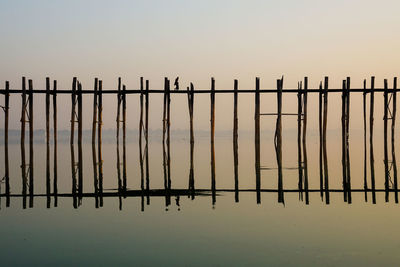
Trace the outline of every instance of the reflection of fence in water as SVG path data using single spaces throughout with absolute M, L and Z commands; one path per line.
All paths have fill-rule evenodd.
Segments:
M 284 192 L 299 192 L 300 201 L 305 195 L 305 202 L 309 205 L 309 192 L 319 192 L 324 201 L 329 205 L 331 192 L 343 192 L 344 202 L 352 203 L 352 192 L 364 192 L 366 201 L 368 201 L 368 192 L 372 192 L 372 203 L 376 203 L 376 192 L 385 192 L 385 200 L 389 202 L 389 192 L 394 192 L 398 204 L 398 193 L 397 170 L 394 146 L 396 111 L 397 78 L 394 78 L 392 90 L 388 88 L 388 81 L 384 79 L 384 89 L 375 89 L 375 79 L 371 76 L 371 86 L 368 90 L 365 79 L 363 89 L 350 89 L 350 77 L 342 81 L 342 89 L 328 89 L 328 76 L 321 82 L 318 89 L 308 89 L 308 79 L 304 77 L 304 82 L 299 82 L 297 89 L 283 89 L 283 77 L 277 80 L 277 88 L 270 90 L 260 89 L 260 81 L 257 77 L 255 90 L 238 90 L 238 81 L 234 80 L 234 90 L 215 90 L 215 81 L 212 77 L 210 90 L 195 90 L 193 84 L 184 91 L 171 90 L 169 78 L 165 78 L 164 90 L 150 90 L 148 80 L 140 78 L 140 90 L 127 90 L 118 78 L 118 90 L 102 90 L 102 80 L 95 79 L 93 91 L 83 91 L 81 83 L 74 77 L 71 90 L 57 90 L 57 81 L 53 81 L 53 90 L 50 89 L 50 79 L 46 77 L 46 90 L 34 90 L 32 80 L 28 80 L 28 90 L 26 90 L 26 79 L 22 77 L 22 90 L 10 89 L 9 82 L 5 82 L 5 88 L 0 90 L 5 97 L 3 110 L 5 117 L 4 133 L 5 173 L 4 177 L 6 204 L 8 208 L 12 196 L 23 196 L 23 208 L 26 208 L 26 199 L 29 192 L 29 207 L 33 207 L 34 194 L 33 145 L 33 94 L 46 94 L 46 187 L 47 207 L 50 207 L 51 196 L 55 197 L 53 206 L 57 206 L 57 196 L 73 196 L 73 205 L 76 209 L 85 197 L 95 197 L 96 208 L 103 206 L 103 196 L 118 196 L 121 209 L 123 196 L 140 196 L 142 200 L 142 211 L 144 207 L 144 198 L 149 205 L 151 196 L 165 196 L 166 206 L 171 205 L 171 197 L 175 196 L 179 205 L 179 196 L 186 195 L 194 199 L 196 195 L 211 195 L 213 206 L 216 202 L 217 192 L 235 192 L 235 201 L 239 202 L 239 192 L 256 192 L 256 202 L 261 204 L 261 192 L 278 192 L 278 203 L 284 203 Z M 173 189 L 171 180 L 170 123 L 171 94 L 187 94 L 190 124 L 190 168 L 187 190 Z M 233 121 L 234 189 L 217 189 L 215 169 L 215 94 L 233 93 L 234 99 Z M 248 190 L 239 189 L 238 160 L 238 121 L 237 110 L 239 93 L 250 93 L 255 95 L 255 166 L 256 188 Z M 211 189 L 195 189 L 194 164 L 194 135 L 193 131 L 194 103 L 194 95 L 201 93 L 210 93 L 211 169 Z M 118 188 L 116 193 L 103 193 L 102 125 L 103 94 L 116 94 L 118 99 L 117 116 L 117 176 Z M 340 92 L 342 96 L 342 115 L 341 119 L 342 139 L 342 172 L 343 184 L 342 189 L 329 189 L 328 165 L 326 144 L 327 126 L 328 92 Z M 59 194 L 57 186 L 57 94 L 70 94 L 72 106 L 71 111 L 71 133 L 70 137 L 72 186 L 72 194 Z M 163 159 L 164 189 L 156 190 L 150 188 L 148 135 L 149 94 L 164 93 L 163 114 Z M 351 185 L 349 152 L 350 96 L 351 92 L 363 92 L 364 158 L 364 189 L 352 189 Z M 140 94 L 139 150 L 140 162 L 141 190 L 128 190 L 126 168 L 126 94 Z M 9 112 L 9 96 L 20 92 L 22 96 L 21 119 L 21 158 L 22 194 L 11 194 L 10 189 L 8 138 Z M 309 189 L 308 184 L 307 152 L 306 147 L 307 115 L 307 93 L 319 93 L 319 151 L 320 189 Z M 298 163 L 298 190 L 288 190 L 283 187 L 282 144 L 282 116 L 297 115 L 298 125 L 297 145 Z M 277 116 L 274 141 L 278 175 L 278 189 L 261 189 L 261 173 L 270 169 L 260 166 L 260 116 Z M 92 149 L 94 176 L 94 193 L 83 193 L 82 119 L 82 94 L 93 94 Z M 383 92 L 384 102 L 384 155 L 385 185 L 384 189 L 375 189 L 375 174 L 373 140 L 374 128 L 374 92 Z M 277 93 L 277 113 L 260 113 L 260 97 L 261 93 Z M 283 113 L 282 108 L 282 98 L 285 93 L 297 93 L 298 105 L 298 113 Z M 53 95 L 53 132 L 54 148 L 53 193 L 51 193 L 50 148 L 50 99 Z M 367 122 L 366 95 L 370 94 L 369 131 L 370 187 L 368 187 L 367 168 Z M 27 122 L 29 126 L 29 164 L 26 163 L 25 142 L 25 127 Z M 78 127 L 78 154 L 77 161 L 75 156 L 74 135 L 76 122 Z M 391 119 L 391 160 L 389 160 L 388 139 L 388 123 Z M 120 156 L 120 126 L 122 122 L 122 164 Z M 97 133 L 97 154 L 96 151 L 96 131 Z M 143 136 L 145 145 L 141 144 Z

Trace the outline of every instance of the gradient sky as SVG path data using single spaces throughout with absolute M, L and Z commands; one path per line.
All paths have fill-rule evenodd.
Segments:
M 184 1 L 89 1 L 60 1 L 40 0 L 34 1 L 0 0 L 0 82 L 2 88 L 5 80 L 9 80 L 13 88 L 20 88 L 20 80 L 23 75 L 34 80 L 35 87 L 44 88 L 45 76 L 58 80 L 60 89 L 70 89 L 72 76 L 77 76 L 83 84 L 84 89 L 92 89 L 94 76 L 101 78 L 105 88 L 111 89 L 116 87 L 117 76 L 121 76 L 128 88 L 138 88 L 140 75 L 149 79 L 152 88 L 162 89 L 163 76 L 173 79 L 179 74 L 182 88 L 192 81 L 198 89 L 209 89 L 210 77 L 215 77 L 217 89 L 230 89 L 234 78 L 239 79 L 240 88 L 254 88 L 254 77 L 260 76 L 262 88 L 274 88 L 276 78 L 285 74 L 285 87 L 294 88 L 304 75 L 310 76 L 310 85 L 314 88 L 325 75 L 329 75 L 332 87 L 340 87 L 342 78 L 352 76 L 352 86 L 360 87 L 364 78 L 375 75 L 379 86 L 383 83 L 382 79 L 397 76 L 400 65 L 400 28 L 400 1 L 341 0 L 333 1 L 296 0 L 280 1 L 224 1 L 220 0 Z M 187 128 L 187 105 L 183 96 L 174 112 L 177 119 L 172 121 L 177 128 Z M 18 128 L 19 116 L 19 97 L 15 96 L 10 104 L 18 106 L 11 111 L 11 128 Z M 217 111 L 230 110 L 227 114 L 231 116 L 231 98 L 217 99 Z M 197 127 L 208 128 L 208 108 L 199 109 L 201 113 Z M 115 119 L 115 111 L 113 106 L 104 117 L 109 128 Z M 161 111 L 154 110 L 154 128 L 160 127 Z M 222 114 L 220 128 L 231 128 L 231 120 L 226 120 Z M 252 126 L 252 108 L 247 111 L 241 111 Z M 253 101 L 251 97 L 242 101 L 244 107 Z M 35 107 L 35 112 L 42 115 L 44 107 Z M 60 110 L 69 115 L 69 104 Z M 89 111 L 84 125 L 89 125 L 90 117 Z M 44 123 L 40 118 L 36 127 L 43 127 Z M 132 104 L 129 108 L 134 113 L 138 108 Z M 263 111 L 269 111 L 265 103 Z M 109 99 L 110 105 L 116 101 Z M 44 102 L 38 98 L 39 104 Z

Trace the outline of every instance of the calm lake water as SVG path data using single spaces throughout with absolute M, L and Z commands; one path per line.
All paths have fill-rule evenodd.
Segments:
M 398 265 L 400 242 L 398 231 L 400 218 L 399 207 L 394 198 L 394 192 L 389 192 L 389 201 L 385 202 L 385 192 L 376 192 L 376 204 L 372 204 L 372 192 L 367 192 L 367 202 L 364 191 L 364 180 L 363 141 L 362 134 L 353 131 L 350 138 L 351 188 L 361 190 L 352 192 L 352 203 L 344 202 L 344 192 L 331 191 L 329 204 L 326 203 L 326 195 L 321 196 L 320 190 L 318 137 L 311 131 L 307 139 L 309 203 L 298 193 L 297 144 L 295 131 L 283 135 L 283 190 L 283 204 L 278 202 L 278 184 L 275 153 L 272 134 L 263 132 L 261 146 L 261 193 L 257 202 L 253 135 L 239 137 L 238 193 L 235 201 L 235 188 L 232 137 L 216 136 L 216 198 L 213 204 L 211 188 L 210 145 L 208 137 L 196 138 L 194 158 L 194 185 L 197 193 L 193 199 L 182 193 L 189 188 L 190 148 L 187 137 L 171 137 L 171 186 L 170 205 L 164 193 L 148 196 L 142 190 L 138 142 L 129 142 L 126 147 L 127 169 L 126 192 L 139 192 L 135 194 L 118 195 L 117 146 L 113 143 L 103 143 L 103 193 L 102 206 L 93 195 L 95 189 L 91 144 L 83 143 L 83 168 L 82 195 L 76 198 L 74 203 L 70 145 L 58 144 L 57 208 L 54 196 L 46 197 L 46 144 L 34 144 L 34 196 L 32 204 L 27 193 L 25 210 L 23 206 L 20 144 L 9 145 L 11 201 L 7 207 L 3 181 L 1 191 L 0 229 L 1 233 L 0 254 L 3 265 L 73 265 L 94 266 L 127 264 L 141 266 L 205 266 L 294 265 L 298 266 L 321 265 L 335 266 Z M 328 136 L 329 189 L 342 190 L 341 140 L 339 131 L 330 131 Z M 163 169 L 163 155 L 162 144 L 158 137 L 151 135 L 149 146 L 149 190 L 165 189 Z M 383 156 L 383 140 L 378 133 L 375 140 L 375 161 L 376 189 L 384 189 L 385 179 Z M 53 163 L 51 160 L 51 177 L 50 190 L 53 194 Z M 368 189 L 372 188 L 368 164 Z M 0 153 L 2 165 L 4 161 L 4 153 Z M 75 144 L 75 156 L 77 160 L 78 149 Z

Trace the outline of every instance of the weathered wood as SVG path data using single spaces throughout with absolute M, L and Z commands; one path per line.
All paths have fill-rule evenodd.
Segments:
M 234 79 L 234 109 L 233 130 L 233 148 L 234 164 L 234 168 L 235 198 L 235 202 L 239 202 L 239 194 L 238 163 L 238 108 L 237 110 L 238 104 L 238 80 Z
M 347 194 L 346 192 L 347 188 L 346 184 L 347 180 L 346 161 L 346 80 L 343 80 L 342 83 L 342 104 L 341 102 L 342 107 L 341 112 L 342 112 L 341 117 L 341 124 L 342 144 L 342 152 L 341 150 L 342 156 L 342 181 L 343 193 L 344 201 L 347 202 Z
M 320 195 L 322 200 L 323 198 L 324 176 L 323 169 L 323 134 L 322 130 L 323 126 L 323 115 L 322 117 L 323 111 L 323 99 L 322 101 L 323 91 L 322 82 L 320 82 L 319 87 L 319 100 L 318 111 L 319 117 L 318 115 L 319 127 L 319 166 L 320 186 Z
M 26 111 L 27 106 L 26 97 L 26 81 L 25 77 L 22 77 L 22 93 L 21 124 L 21 143 L 20 141 L 21 148 L 21 163 L 22 185 L 23 207 L 24 210 L 26 208 L 26 204 L 27 184 L 26 165 L 25 144 L 25 137 Z
M 261 195 L 260 191 L 261 187 L 261 181 L 260 160 L 260 95 L 259 91 L 260 87 L 260 80 L 257 76 L 256 78 L 255 85 L 255 112 L 254 116 L 255 126 L 255 160 L 256 192 L 256 198 L 257 204 L 261 204 Z
M 284 203 L 283 185 L 282 162 L 282 98 L 283 80 L 283 76 L 282 78 L 277 80 L 277 90 L 278 88 L 277 97 L 277 118 L 276 122 L 275 139 L 275 146 L 276 154 L 278 169 L 278 203 Z
M 143 129 L 143 93 L 144 95 L 143 77 L 140 77 L 140 90 L 141 92 L 139 100 L 140 102 L 139 124 L 139 157 L 140 169 L 141 181 L 141 185 L 142 193 L 144 190 L 144 156 L 142 143 L 142 139 L 143 133 L 142 135 Z
M 82 149 L 83 127 L 83 118 L 82 91 L 82 85 L 79 81 L 78 86 L 77 98 L 78 106 L 78 193 L 79 201 L 78 205 L 81 205 L 83 189 L 83 153 Z
M 370 141 L 369 139 L 370 145 L 370 166 L 371 184 L 372 198 L 373 204 L 376 204 L 375 183 L 375 178 L 374 157 L 373 135 L 374 121 L 374 92 L 375 76 L 371 77 L 371 81 L 370 102 L 370 121 L 369 119 L 370 127 Z
M 146 91 L 145 100 L 145 155 L 146 183 L 146 188 L 147 194 L 150 190 L 150 181 L 149 162 L 149 156 L 148 139 L 148 135 L 149 109 L 149 93 L 148 95 L 149 89 L 149 80 L 146 80 L 145 86 Z M 149 206 L 150 202 L 150 197 L 148 193 L 147 195 L 147 203 Z
M 347 77 L 346 80 L 346 179 L 347 199 L 349 204 L 353 203 L 352 202 L 351 187 L 351 183 L 350 162 L 349 141 L 349 137 L 350 117 L 350 77 Z
M 123 124 L 122 128 L 123 132 L 123 175 L 123 192 L 125 193 L 127 189 L 127 177 L 126 158 L 126 87 L 127 86 L 123 85 L 122 96 L 122 116 Z

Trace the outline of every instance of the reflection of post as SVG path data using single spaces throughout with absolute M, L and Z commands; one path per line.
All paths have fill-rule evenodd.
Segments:
M 323 162 L 324 168 L 324 176 L 325 192 L 325 196 L 326 204 L 330 204 L 329 193 L 329 184 L 328 173 L 327 152 L 326 142 L 327 128 L 327 122 L 328 102 L 328 77 L 325 77 L 324 82 L 324 96 L 323 101 L 324 105 L 323 112 L 323 158 L 324 164 Z
M 103 171 L 102 150 L 102 100 L 102 82 L 103 81 L 99 80 L 98 89 L 98 121 L 97 119 L 98 125 L 98 166 L 99 172 L 98 170 L 99 179 L 99 183 L 100 203 L 100 207 L 104 206 L 103 205 Z
M 188 106 L 189 110 L 190 128 L 190 161 L 189 182 L 189 189 L 191 196 L 192 199 L 194 199 L 195 195 L 194 173 L 194 136 L 193 121 L 193 117 L 194 97 L 194 87 L 192 83 L 191 82 L 190 87 L 190 89 L 188 86 L 187 90 Z
M 21 163 L 22 183 L 22 187 L 23 205 L 23 209 L 27 208 L 26 207 L 27 182 L 25 152 L 25 135 L 26 113 L 26 82 L 25 77 L 22 77 L 22 102 L 21 123 Z
M 275 146 L 276 154 L 278 169 L 278 203 L 284 203 L 283 181 L 282 172 L 282 117 L 282 96 L 283 80 L 283 76 L 282 78 L 277 80 L 277 117 L 275 135 Z
M 393 183 L 395 194 L 395 202 L 398 203 L 398 189 L 397 172 L 397 168 L 395 154 L 395 129 L 396 111 L 397 103 L 396 105 L 397 97 L 397 92 L 396 94 L 397 86 L 397 77 L 395 77 L 393 83 L 392 104 L 392 114 L 391 135 L 391 144 L 392 156 L 393 176 Z
M 260 175 L 261 177 L 260 166 L 260 92 L 259 94 L 260 86 L 260 81 L 258 77 L 256 77 L 255 94 L 255 113 L 254 117 L 255 123 L 255 163 L 256 185 L 256 196 L 257 204 L 261 204 L 261 194 L 260 192 L 261 186 Z
M 71 162 L 71 166 L 72 184 L 72 192 L 73 202 L 73 206 L 76 210 L 77 206 L 77 187 L 76 174 L 76 170 L 75 165 L 76 167 L 75 160 L 74 145 L 72 144 L 70 144 Z
M 368 188 L 367 181 L 367 147 L 366 128 L 367 124 L 366 119 L 366 96 L 367 92 L 366 87 L 366 79 L 364 79 L 363 86 L 363 117 L 364 137 L 364 198 L 366 203 L 368 199 L 367 196 L 367 192 Z
M 53 180 L 54 200 L 54 205 L 56 208 L 58 204 L 57 197 L 58 193 L 57 180 L 57 129 L 57 92 L 56 94 L 57 88 L 57 82 L 55 79 L 53 82 L 53 137 L 54 149 L 53 154 L 54 152 L 53 165 L 53 176 L 54 174 Z
M 237 108 L 238 104 L 238 80 L 234 79 L 234 110 L 233 131 L 233 150 L 234 162 L 235 192 L 235 202 L 239 202 L 239 191 L 238 170 L 238 112 Z
M 4 145 L 5 165 L 5 185 L 6 203 L 6 207 L 9 207 L 10 203 L 10 191 L 9 170 L 9 164 L 8 143 L 8 135 L 9 115 L 9 83 L 10 82 L 6 81 L 5 86 L 5 100 L 4 111 L 5 115 L 4 124 Z
M 46 105 L 46 188 L 47 204 L 47 208 L 50 208 L 50 80 L 47 76 L 46 81 L 46 101 L 45 99 Z
M 307 120 L 307 97 L 308 83 L 308 79 L 306 76 L 304 79 L 304 85 L 303 106 L 303 134 L 302 138 L 303 154 L 303 160 L 304 160 L 303 164 L 303 168 L 304 186 L 306 203 L 308 206 L 309 202 L 308 181 L 308 163 L 307 159 L 306 140 Z
M 384 118 L 383 116 L 384 124 L 384 161 L 385 181 L 385 201 L 388 202 L 389 194 L 389 176 L 388 157 L 388 153 L 387 134 L 387 130 L 388 110 L 388 86 L 387 79 L 384 79 Z
M 34 158 L 33 151 L 33 87 L 32 80 L 28 80 L 29 92 L 29 152 L 30 156 L 29 161 L 29 169 L 30 167 L 29 176 L 29 191 L 30 195 L 29 202 L 29 207 L 33 207 L 33 203 L 34 191 L 33 193 L 34 187 L 34 181 L 33 179 L 34 175 L 33 156 Z
M 216 201 L 216 183 L 215 178 L 216 180 L 215 173 L 215 149 L 214 145 L 215 131 L 215 79 L 211 77 L 211 90 L 210 97 L 211 107 L 210 112 L 211 132 L 211 137 L 210 141 L 211 145 L 211 182 L 212 198 L 212 202 L 213 206 L 215 205 Z
M 371 77 L 371 82 L 370 103 L 370 162 L 371 182 L 371 186 L 372 194 L 373 204 L 376 204 L 375 183 L 375 176 L 374 159 L 373 140 L 373 136 L 374 116 L 374 87 L 375 77 Z

